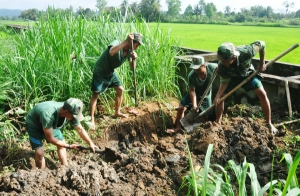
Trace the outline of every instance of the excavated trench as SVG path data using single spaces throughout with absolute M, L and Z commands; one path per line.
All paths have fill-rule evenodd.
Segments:
M 214 149 L 211 159 L 211 164 L 216 163 L 225 167 L 229 160 L 234 160 L 237 164 L 242 163 L 246 156 L 247 161 L 255 165 L 259 183 L 263 185 L 270 181 L 273 154 L 278 148 L 282 149 L 285 145 L 284 137 L 287 133 L 282 130 L 280 135 L 273 137 L 265 126 L 263 119 L 254 119 L 248 116 L 236 117 L 225 116 L 222 125 L 209 121 L 197 128 L 194 132 L 187 134 L 180 132 L 169 136 L 163 131 L 168 127 L 172 127 L 176 113 L 175 107 L 162 107 L 154 103 L 139 107 L 137 115 L 132 115 L 128 119 L 119 121 L 108 118 L 100 118 L 99 122 L 108 119 L 101 128 L 101 138 L 97 133 L 90 132 L 96 145 L 100 146 L 100 151 L 95 153 L 88 150 L 68 150 L 69 165 L 60 168 L 55 150 L 46 151 L 47 170 L 36 170 L 33 159 L 34 153 L 30 150 L 28 142 L 24 144 L 12 143 L 10 148 L 6 146 L 1 148 L 0 179 L 0 195 L 109 195 L 113 196 L 120 195 L 186 195 L 185 189 L 177 192 L 182 182 L 182 177 L 189 173 L 189 162 L 186 147 L 186 140 L 189 145 L 195 169 L 203 165 L 208 144 L 214 144 Z M 279 163 L 279 158 L 275 158 L 274 178 L 285 179 L 287 174 L 284 163 Z M 243 111 L 247 114 L 256 111 L 248 111 L 253 109 L 243 107 Z M 238 112 L 241 108 L 233 108 Z M 231 182 L 235 182 L 234 175 Z M 11 153 L 11 148 L 16 149 Z

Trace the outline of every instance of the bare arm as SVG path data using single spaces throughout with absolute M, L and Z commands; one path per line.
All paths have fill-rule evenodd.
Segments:
M 49 142 L 59 147 L 63 147 L 67 148 L 70 146 L 64 141 L 62 141 L 58 139 L 53 136 L 53 128 L 43 128 L 44 133 L 47 140 Z
M 196 110 L 198 109 L 197 106 L 197 101 L 195 87 L 190 87 L 189 89 L 189 93 L 192 104 L 192 108 Z
M 221 97 L 225 91 L 228 86 L 229 82 L 225 83 L 220 83 L 220 86 L 215 98 L 213 102 L 216 106 L 218 104 Z
M 126 40 L 125 40 L 119 44 L 115 46 L 113 46 L 111 47 L 109 52 L 110 56 L 114 56 L 116 54 L 123 48 L 127 45 L 130 44 L 131 46 L 131 42 L 134 38 L 134 37 L 133 33 L 131 33 L 127 36 Z
M 79 124 L 79 125 L 75 127 L 77 131 L 80 136 L 93 150 L 95 153 L 95 148 L 98 148 L 92 141 L 87 133 L 81 124 Z
M 260 50 L 259 52 L 260 60 L 260 64 L 258 68 L 258 71 L 262 72 L 266 70 L 265 59 L 265 48 L 264 50 Z

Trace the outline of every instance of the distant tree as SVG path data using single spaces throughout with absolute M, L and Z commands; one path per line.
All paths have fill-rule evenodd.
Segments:
M 246 16 L 242 13 L 238 13 L 235 17 L 236 22 L 245 22 L 246 18 Z
M 131 12 L 135 15 L 139 13 L 139 6 L 138 2 L 134 1 L 136 2 L 132 2 L 130 5 Z
M 166 5 L 167 3 L 168 7 L 167 15 L 171 17 L 176 17 L 180 15 L 181 7 L 181 1 L 179 0 L 166 0 Z
M 200 0 L 198 3 L 199 7 L 199 13 L 200 15 L 204 15 L 205 14 L 205 10 L 206 4 L 204 0 Z
M 267 11 L 266 10 L 263 6 L 257 5 L 255 6 L 251 6 L 250 9 L 251 10 L 253 14 L 252 16 L 262 18 L 267 15 Z
M 300 8 L 297 12 L 296 10 L 295 16 L 296 18 L 300 18 Z
M 156 21 L 159 19 L 160 7 L 161 9 L 160 1 L 158 0 L 141 0 L 141 1 L 139 5 L 140 14 L 144 17 L 147 22 L 151 22 Z
M 224 11 L 225 15 L 229 15 L 229 14 L 231 11 L 231 7 L 227 5 L 228 6 L 226 6 Z
M 285 6 L 286 14 L 290 13 L 289 12 L 289 9 L 294 7 L 294 3 L 293 2 L 289 3 L 288 1 L 284 1 L 283 4 L 284 8 Z
M 105 10 L 107 3 L 107 1 L 105 0 L 97 0 L 96 7 L 97 7 L 100 14 L 102 14 Z
M 120 7 L 120 10 L 123 16 L 124 16 L 127 10 L 128 10 L 129 4 L 128 0 L 122 0 Z
M 266 15 L 269 19 L 273 18 L 274 12 L 272 7 L 268 6 L 266 9 Z
M 29 20 L 36 21 L 39 19 L 39 13 L 38 9 L 34 8 L 32 9 L 30 9 L 22 11 L 19 17 L 25 19 Z
M 199 4 L 195 4 L 197 5 L 194 5 L 193 12 L 194 15 L 196 15 L 196 18 L 197 20 L 200 14 Z
M 96 15 L 94 11 L 89 8 L 88 8 L 84 9 L 84 10 L 83 14 L 84 18 L 90 18 L 90 19 L 94 17 Z
M 205 12 L 206 16 L 210 19 L 215 15 L 216 15 L 217 11 L 216 5 L 213 3 L 209 3 L 207 4 L 206 4 L 205 8 Z
M 189 4 L 186 8 L 184 12 L 185 17 L 186 16 L 190 16 L 193 15 L 193 9 L 191 5 Z

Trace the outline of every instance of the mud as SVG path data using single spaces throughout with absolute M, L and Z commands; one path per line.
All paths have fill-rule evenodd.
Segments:
M 208 121 L 187 135 L 182 131 L 168 136 L 163 130 L 172 127 L 176 113 L 177 102 L 173 100 L 170 104 L 148 103 L 140 103 L 139 108 L 127 108 L 132 113 L 128 119 L 114 119 L 106 114 L 102 107 L 98 107 L 98 128 L 96 132 L 89 132 L 95 143 L 102 149 L 97 153 L 93 153 L 88 150 L 68 150 L 69 166 L 60 167 L 55 149 L 46 152 L 47 169 L 41 170 L 35 168 L 34 155 L 27 142 L 21 144 L 17 142 L 7 143 L 0 148 L 1 161 L 0 166 L 0 195 L 105 195 L 112 196 L 123 195 L 186 195 L 185 190 L 178 192 L 183 176 L 189 172 L 189 162 L 187 153 L 186 142 L 188 143 L 195 167 L 203 165 L 208 144 L 214 144 L 214 149 L 211 159 L 211 164 L 216 163 L 226 167 L 228 160 L 234 160 L 237 164 L 242 163 L 245 157 L 247 161 L 254 164 L 257 172 L 259 182 L 262 186 L 270 182 L 273 156 L 275 154 L 273 179 L 286 179 L 287 172 L 284 163 L 278 163 L 281 156 L 277 151 L 286 149 L 285 138 L 289 133 L 282 129 L 277 137 L 272 136 L 266 127 L 263 118 L 259 118 L 261 112 L 259 108 L 242 106 L 236 106 L 228 109 L 221 125 Z M 235 181 L 234 176 L 231 181 Z

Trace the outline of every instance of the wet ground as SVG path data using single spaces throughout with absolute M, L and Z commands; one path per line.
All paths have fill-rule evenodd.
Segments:
M 1 161 L 0 166 L 0 195 L 106 195 L 110 196 L 149 195 L 187 195 L 184 191 L 178 192 L 183 177 L 189 170 L 189 162 L 186 147 L 186 140 L 191 152 L 195 168 L 203 165 L 208 144 L 214 144 L 214 149 L 211 159 L 211 163 L 217 163 L 225 167 L 229 160 L 233 160 L 239 165 L 246 156 L 247 162 L 255 164 L 259 182 L 263 186 L 270 181 L 273 155 L 275 155 L 273 178 L 285 179 L 287 174 L 284 162 L 280 163 L 281 153 L 292 148 L 287 146 L 286 138 L 290 133 L 280 128 L 280 134 L 274 137 L 269 132 L 261 115 L 260 107 L 248 107 L 244 105 L 237 105 L 228 109 L 221 125 L 208 121 L 190 133 L 186 134 L 182 131 L 168 136 L 163 130 L 172 127 L 176 113 L 177 102 L 173 101 L 168 104 L 155 103 L 140 103 L 138 108 L 127 108 L 131 113 L 129 119 L 115 119 L 105 114 L 105 109 L 98 106 L 98 129 L 94 132 L 89 132 L 95 142 L 100 148 L 99 152 L 93 153 L 88 150 L 68 150 L 69 166 L 60 167 L 54 147 L 47 150 L 46 158 L 47 170 L 36 170 L 33 157 L 34 153 L 30 150 L 29 143 L 11 143 L 0 148 Z

